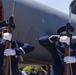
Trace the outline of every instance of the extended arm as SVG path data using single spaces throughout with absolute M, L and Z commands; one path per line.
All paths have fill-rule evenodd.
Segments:
M 29 43 L 24 43 L 16 41 L 13 45 L 16 45 L 17 44 L 17 46 L 15 46 L 14 50 L 13 48 L 6 49 L 4 52 L 4 55 L 8 56 L 13 55 L 11 56 L 18 55 L 26 54 L 30 52 L 31 52 L 35 49 L 34 45 L 33 45 Z M 4 33 L 3 35 L 3 39 L 6 40 L 7 40 L 11 41 L 12 35 L 9 33 Z
M 44 47 L 50 52 L 55 49 L 55 43 L 53 42 L 56 42 L 58 37 L 56 36 L 42 36 L 44 37 L 40 37 L 39 40 L 39 44 Z
M 25 43 L 17 42 L 19 44 L 19 48 L 14 49 L 16 50 L 16 54 L 19 55 L 26 54 L 30 52 L 34 51 L 35 48 L 34 45 L 33 45 L 29 43 Z
M 27 43 L 23 43 L 19 42 L 18 44 L 22 44 L 18 47 L 13 49 L 11 48 L 7 49 L 4 51 L 4 55 L 8 56 L 13 55 L 11 56 L 18 55 L 26 54 L 33 51 L 34 51 L 35 48 L 34 45 Z

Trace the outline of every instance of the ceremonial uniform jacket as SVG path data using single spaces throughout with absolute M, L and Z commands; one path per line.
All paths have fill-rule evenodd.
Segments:
M 10 45 L 12 45 L 10 47 L 16 51 L 16 55 L 15 56 L 11 56 L 11 69 L 12 75 L 19 75 L 18 66 L 18 56 L 24 54 L 26 54 L 34 50 L 35 49 L 33 45 L 28 43 L 22 43 L 18 41 L 11 41 Z M 4 56 L 5 58 L 3 51 L 4 53 L 5 47 L 5 41 L 1 39 L 0 40 L 0 75 L 3 75 L 3 70 L 4 60 Z
M 40 45 L 41 45 L 45 48 L 51 53 L 52 57 L 52 61 L 51 61 L 52 63 L 52 67 L 50 75 L 64 75 L 64 71 L 65 73 L 64 68 L 65 70 L 64 65 L 64 61 L 63 60 L 65 56 L 64 53 L 65 49 L 65 45 L 62 43 L 58 41 L 57 41 L 55 37 L 51 37 L 49 41 L 48 37 L 49 39 L 49 36 L 42 36 L 44 37 L 40 37 L 39 40 Z M 74 44 L 70 44 L 70 52 L 71 56 L 76 56 L 76 43 L 72 43 Z M 73 75 L 76 75 L 76 63 L 74 63 L 72 64 L 71 65 Z

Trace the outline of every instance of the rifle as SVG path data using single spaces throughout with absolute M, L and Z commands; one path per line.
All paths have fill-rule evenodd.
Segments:
M 71 44 L 72 35 L 68 35 L 71 33 L 71 14 L 72 12 L 75 13 L 73 9 L 73 7 L 76 1 L 74 1 L 76 0 L 72 1 L 69 7 L 69 21 L 66 25 L 66 28 L 67 36 L 71 37 L 70 38 L 70 42 Z M 71 64 L 66 64 L 66 75 L 71 75 L 72 73 Z M 65 56 L 70 56 L 70 50 L 68 45 L 65 45 Z
M 71 41 L 71 35 L 69 35 L 70 33 L 70 26 L 71 28 L 70 23 L 68 23 L 66 24 L 66 28 L 67 36 L 69 36 L 70 37 L 70 41 Z M 66 66 L 66 75 L 70 75 L 72 73 L 70 71 L 72 70 L 70 69 L 70 67 L 71 69 L 70 64 L 66 64 L 65 68 Z M 65 56 L 70 56 L 70 52 L 69 47 L 66 43 L 65 46 L 65 54 L 64 52 Z
M 4 75 L 8 75 L 8 72 L 10 64 L 11 57 L 9 56 L 8 55 L 5 59 L 5 70 Z M 9 19 L 8 28 L 7 32 L 11 33 L 12 35 L 12 27 L 15 27 L 13 23 L 13 19 L 12 15 Z M 5 46 L 5 50 L 6 49 L 10 48 L 10 41 L 6 40 Z
M 14 20 L 14 15 L 13 17 L 14 13 L 14 12 L 15 0 L 13 4 L 12 17 L 11 15 L 8 21 L 8 28 L 7 32 L 11 33 L 12 35 L 12 31 L 13 31 L 15 27 Z M 8 55 L 5 59 L 5 64 L 4 71 L 4 75 L 8 75 L 9 67 L 10 67 L 10 63 L 11 57 L 9 56 Z M 10 41 L 6 40 L 5 47 L 5 49 L 10 48 Z M 12 30 L 12 28 L 13 28 L 13 29 Z

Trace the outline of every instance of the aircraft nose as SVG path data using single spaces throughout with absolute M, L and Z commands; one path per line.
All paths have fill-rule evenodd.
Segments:
M 76 0 L 73 0 L 70 5 L 71 9 L 71 13 L 75 14 L 76 16 Z

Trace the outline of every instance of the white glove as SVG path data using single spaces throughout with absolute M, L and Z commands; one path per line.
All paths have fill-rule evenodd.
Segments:
M 6 40 L 11 41 L 12 37 L 12 34 L 7 32 L 8 33 L 4 33 L 3 35 L 3 39 Z
M 4 50 L 4 55 L 7 56 L 12 56 L 16 55 L 16 53 L 14 49 L 8 49 Z
M 76 58 L 73 56 L 67 56 L 65 57 L 64 58 L 64 62 L 67 64 L 71 63 L 75 63 L 76 62 Z
M 70 43 L 70 38 L 67 36 L 61 36 L 59 41 L 65 43 L 69 45 Z

